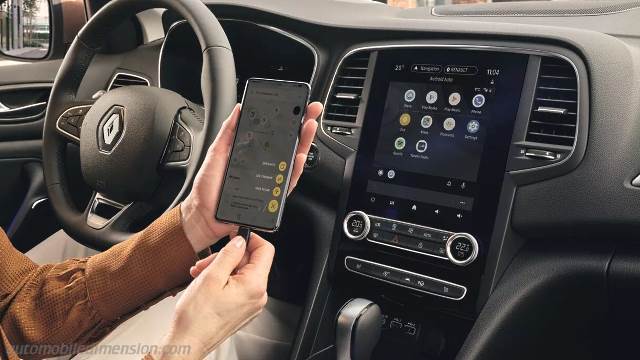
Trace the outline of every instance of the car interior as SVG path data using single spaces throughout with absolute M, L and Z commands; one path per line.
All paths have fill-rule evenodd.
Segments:
M 289 359 L 617 359 L 638 357 L 634 346 L 640 314 L 640 213 L 640 150 L 640 0 L 506 2 L 325 0 L 203 0 L 217 22 L 191 10 L 186 0 L 117 0 L 121 6 L 109 6 L 110 0 L 40 0 L 39 26 L 29 25 L 29 49 L 16 49 L 8 32 L 13 0 L 0 1 L 0 157 L 0 224 L 17 248 L 25 253 L 62 228 L 79 243 L 100 251 L 117 244 L 184 200 L 208 147 L 236 102 L 240 102 L 247 80 L 254 77 L 309 82 L 312 99 L 326 106 L 300 182 L 287 201 L 279 232 L 262 234 L 277 247 L 268 294 L 300 310 Z M 107 115 L 126 113 L 130 121 L 116 149 L 98 130 Z

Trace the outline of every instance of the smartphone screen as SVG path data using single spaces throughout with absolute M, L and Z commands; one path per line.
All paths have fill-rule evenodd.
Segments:
M 305 108 L 309 98 L 309 85 L 305 83 L 262 79 L 249 79 L 245 90 L 241 112 L 216 214 L 218 220 L 268 231 L 274 231 L 278 228 L 283 210 Z

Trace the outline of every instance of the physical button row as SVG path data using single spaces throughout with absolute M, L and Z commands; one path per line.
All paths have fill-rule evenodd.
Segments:
M 450 232 L 424 227 L 406 223 L 403 223 L 373 216 L 369 216 L 371 222 L 372 230 L 379 230 L 408 236 L 430 241 L 441 242 L 445 242 L 454 234 Z
M 352 272 L 395 285 L 403 287 L 420 292 L 445 298 L 455 300 L 461 300 L 466 294 L 467 289 L 463 286 L 452 283 L 439 279 L 397 268 L 349 256 L 345 258 L 345 265 L 346 269 Z

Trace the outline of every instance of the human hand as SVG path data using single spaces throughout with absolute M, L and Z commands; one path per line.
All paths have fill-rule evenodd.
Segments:
M 235 230 L 235 226 L 223 223 L 216 220 L 214 215 L 217 207 L 226 169 L 234 139 L 238 119 L 240 111 L 240 105 L 236 105 L 230 116 L 224 123 L 216 139 L 209 149 L 205 159 L 195 178 L 193 187 L 191 192 L 181 204 L 182 220 L 186 235 L 196 252 L 200 252 Z M 303 171 L 308 152 L 316 132 L 318 125 L 316 119 L 322 113 L 323 107 L 321 103 L 315 102 L 307 106 L 294 163 L 289 190 L 289 194 L 295 188 Z
M 180 359 L 201 359 L 226 339 L 260 313 L 267 301 L 267 282 L 274 255 L 274 246 L 256 234 L 252 234 L 248 244 L 242 237 L 236 236 L 219 252 L 208 258 L 207 266 L 202 266 L 197 278 L 189 285 L 178 302 L 171 329 L 160 348 L 170 349 L 179 346 L 187 346 L 191 349 L 188 355 L 180 354 Z M 155 358 L 161 360 L 170 359 L 174 354 L 155 354 Z

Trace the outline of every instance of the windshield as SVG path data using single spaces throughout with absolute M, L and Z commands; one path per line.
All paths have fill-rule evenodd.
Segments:
M 388 3 L 386 4 L 390 6 L 404 8 L 431 7 L 441 5 L 471 4 L 480 4 L 493 3 L 504 2 L 523 1 L 521 0 L 383 0 L 379 2 Z M 534 0 L 537 1 L 567 1 L 565 0 Z

